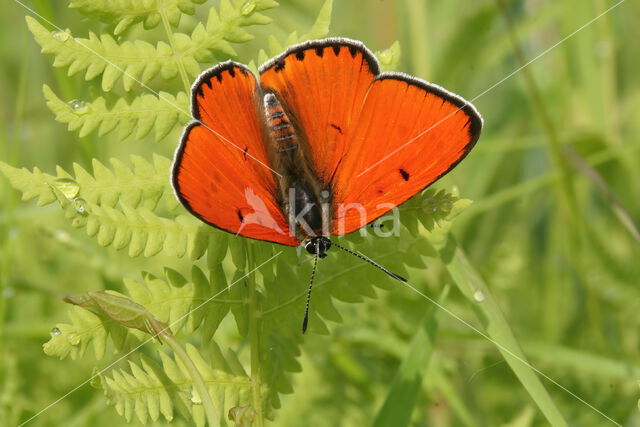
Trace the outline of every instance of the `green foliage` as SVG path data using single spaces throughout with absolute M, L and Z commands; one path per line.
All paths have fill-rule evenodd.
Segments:
M 197 76 L 201 70 L 199 63 L 210 63 L 219 55 L 232 56 L 236 54 L 231 44 L 250 41 L 253 37 L 244 27 L 255 25 L 264 25 L 270 22 L 269 18 L 259 12 L 278 6 L 274 0 L 221 0 L 219 12 L 211 7 L 206 24 L 198 23 L 191 34 L 171 33 L 169 43 L 159 42 L 155 45 L 142 40 L 128 41 L 119 44 L 112 35 L 89 33 L 89 39 L 74 37 L 69 30 L 50 32 L 34 18 L 27 17 L 27 24 L 35 39 L 42 48 L 42 52 L 54 55 L 54 67 L 68 67 L 68 75 L 73 75 L 81 71 L 85 72 L 84 79 L 89 80 L 102 75 L 102 90 L 108 91 L 112 90 L 117 80 L 124 76 L 123 83 L 125 90 L 130 90 L 137 80 L 146 85 L 158 74 L 165 79 L 172 79 L 181 71 L 192 77 Z M 112 11 L 108 2 L 94 3 L 96 10 L 105 4 L 108 11 Z
M 120 35 L 132 25 L 142 21 L 145 29 L 150 29 L 156 26 L 165 18 L 174 27 L 178 25 L 182 14 L 194 15 L 196 5 L 203 3 L 207 0 L 173 0 L 169 1 L 163 0 L 144 1 L 138 0 L 72 0 L 68 3 L 70 8 L 78 9 L 81 13 L 89 17 L 115 26 L 113 31 L 115 35 Z
M 80 138 L 85 136 L 97 129 L 99 136 L 104 136 L 118 128 L 118 138 L 123 140 L 132 135 L 137 139 L 145 138 L 153 129 L 155 141 L 161 140 L 179 125 L 184 125 L 190 118 L 189 113 L 189 101 L 187 95 L 182 91 L 175 96 L 165 92 L 159 92 L 157 96 L 146 94 L 141 95 L 129 103 L 120 97 L 112 107 L 108 108 L 105 98 L 99 97 L 88 103 L 78 100 L 74 100 L 67 103 L 59 99 L 51 89 L 45 85 L 43 91 L 49 108 L 54 114 L 57 121 L 68 124 L 69 131 L 78 131 Z
M 0 231 L 0 420 L 17 426 L 54 402 L 35 422 L 50 424 L 110 426 L 122 423 L 196 425 L 389 425 L 600 425 L 605 418 L 549 382 L 543 383 L 526 361 L 621 424 L 637 419 L 637 346 L 638 246 L 610 209 L 597 184 L 578 170 L 562 171 L 544 158 L 554 144 L 570 147 L 612 188 L 630 219 L 638 217 L 637 119 L 638 90 L 633 86 L 638 44 L 621 36 L 638 6 L 594 23 L 529 66 L 534 84 L 520 85 L 518 73 L 474 102 L 486 118 L 486 130 L 479 144 L 450 180 L 427 190 L 400 207 L 400 236 L 376 237 L 376 229 L 339 238 L 338 242 L 409 278 L 411 288 L 335 249 L 318 266 L 307 335 L 299 334 L 310 271 L 310 257 L 276 245 L 236 238 L 200 223 L 177 204 L 169 182 L 172 154 L 182 127 L 190 118 L 188 92 L 193 76 L 228 57 L 256 66 L 296 42 L 332 35 L 361 38 L 376 52 L 383 69 L 414 73 L 471 99 L 523 64 L 514 51 L 514 29 L 529 60 L 603 11 L 575 0 L 504 7 L 492 2 L 336 2 L 328 0 L 277 3 L 270 0 L 184 0 L 69 0 L 69 8 L 35 2 L 37 12 L 74 30 L 56 31 L 30 16 L 25 29 L 18 5 L 2 16 L 8 69 L 0 78 L 7 101 L 0 151 L 1 192 Z M 58 70 L 40 66 L 35 46 L 12 42 L 30 33 Z M 441 313 L 427 300 L 450 288 Z M 84 386 L 62 401 L 57 399 L 91 377 L 96 391 Z M 547 115 L 552 125 L 540 126 L 535 118 Z M 513 17 L 505 32 L 503 14 Z M 34 204 L 17 203 L 17 193 Z

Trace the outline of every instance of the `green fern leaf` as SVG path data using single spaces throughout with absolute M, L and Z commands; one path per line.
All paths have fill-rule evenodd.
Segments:
M 155 27 L 161 20 L 161 14 L 165 15 L 172 26 L 177 26 L 182 14 L 194 15 L 195 11 L 195 4 L 202 4 L 207 0 L 173 0 L 169 1 L 163 0 L 146 1 L 138 0 L 70 0 L 69 7 L 79 10 L 82 14 L 99 21 L 110 24 L 115 24 L 114 34 L 119 35 L 132 25 L 139 22 L 143 22 L 144 28 L 149 29 Z
M 43 89 L 48 108 L 54 113 L 58 122 L 67 123 L 69 131 L 78 131 L 80 138 L 85 136 L 97 129 L 100 137 L 118 129 L 119 139 L 124 139 L 131 135 L 136 139 L 140 139 L 149 134 L 151 130 L 155 130 L 155 140 L 159 141 L 177 127 L 183 125 L 190 120 L 188 96 L 182 91 L 175 96 L 165 92 L 160 92 L 158 97 L 150 94 L 142 95 L 134 99 L 130 104 L 121 98 L 109 109 L 106 104 L 106 100 L 102 97 L 98 97 L 90 103 L 86 103 L 76 100 L 66 103 L 57 97 L 48 86 L 44 84 Z
M 13 187 L 23 193 L 23 200 L 29 200 L 37 197 L 39 206 L 50 204 L 57 200 L 53 190 L 54 188 L 61 192 L 67 200 L 79 199 L 79 203 L 85 202 L 113 207 L 119 201 L 131 207 L 141 206 L 153 210 L 162 198 L 169 210 L 178 206 L 168 182 L 171 160 L 154 154 L 152 164 L 138 156 L 131 156 L 131 167 L 116 159 L 111 159 L 111 170 L 94 158 L 93 163 L 94 175 L 90 174 L 78 164 L 74 164 L 75 177 L 58 166 L 56 176 L 41 172 L 37 167 L 32 172 L 14 167 L 0 161 L 0 169 L 9 179 Z
M 176 335 L 184 327 L 189 334 L 199 328 L 205 342 L 209 341 L 222 320 L 227 315 L 230 306 L 240 304 L 243 300 L 236 300 L 229 295 L 225 274 L 220 266 L 210 271 L 209 278 L 195 265 L 192 269 L 191 281 L 189 281 L 173 269 L 165 268 L 165 278 L 160 278 L 148 273 L 143 273 L 143 281 L 125 279 L 124 283 L 131 298 L 138 303 L 142 305 L 161 321 L 170 325 L 171 329 Z
M 125 339 L 127 332 L 125 328 L 102 318 L 96 314 L 77 306 L 72 306 L 68 312 L 71 323 L 59 323 L 52 330 L 50 340 L 43 345 L 44 352 L 48 355 L 63 359 L 69 356 L 74 360 L 83 357 L 88 347 L 92 345 L 96 359 L 100 359 L 104 356 L 108 338 L 111 337 L 117 348 L 122 349 L 125 344 Z
M 54 202 L 56 197 L 47 183 L 53 183 L 56 178 L 54 176 L 41 172 L 37 167 L 31 172 L 24 168 L 16 168 L 0 161 L 0 169 L 14 188 L 22 192 L 22 200 L 30 200 L 36 198 L 38 206 L 44 206 Z
M 180 360 L 176 360 L 159 350 L 162 367 L 148 357 L 141 356 L 141 363 L 129 362 L 129 370 L 114 369 L 109 376 L 103 375 L 99 384 L 103 389 L 109 403 L 115 406 L 118 413 L 130 422 L 134 414 L 144 425 L 149 417 L 156 422 L 161 414 L 169 421 L 173 419 L 176 406 L 187 419 L 192 417 L 197 425 L 204 425 L 204 415 L 202 411 L 201 401 L 189 373 Z M 235 407 L 249 405 L 250 401 L 251 382 L 244 370 L 238 368 L 237 356 L 230 350 L 225 358 L 217 345 L 212 340 L 208 352 L 210 356 L 206 358 L 192 345 L 186 344 L 186 352 L 202 376 L 216 408 L 219 408 L 218 416 L 221 421 L 225 419 L 228 411 Z
M 401 50 L 399 42 L 395 41 L 389 48 L 381 51 L 376 51 L 375 54 L 379 61 L 381 66 L 382 71 L 394 71 L 398 69 L 400 63 L 401 57 Z
M 314 23 L 307 33 L 298 40 L 288 42 L 289 45 L 308 40 L 318 39 L 326 37 L 329 33 L 331 21 L 331 17 L 333 6 L 333 0 L 326 0 L 321 8 L 319 13 Z
M 126 41 L 119 45 L 111 35 L 103 34 L 99 37 L 90 31 L 88 39 L 73 37 L 69 31 L 61 32 L 50 32 L 36 20 L 30 17 L 26 17 L 28 27 L 41 47 L 43 53 L 49 53 L 55 56 L 53 65 L 57 67 L 68 67 L 68 76 L 84 70 L 87 81 L 102 74 L 102 89 L 109 92 L 121 76 L 125 73 L 124 88 L 129 91 L 136 79 L 145 84 L 158 74 L 168 81 L 178 74 L 178 61 L 193 78 L 201 72 L 198 62 L 210 63 L 214 60 L 213 53 L 218 52 L 226 56 L 235 56 L 235 52 L 230 43 L 246 42 L 254 37 L 241 27 L 269 24 L 272 20 L 259 12 L 278 6 L 274 0 L 252 0 L 255 7 L 247 7 L 247 1 L 239 1 L 221 0 L 219 13 L 211 7 L 206 27 L 199 22 L 190 36 L 180 33 L 174 34 L 174 48 L 163 42 L 158 42 L 155 46 L 139 39 L 134 42 Z
M 111 377 L 100 374 L 100 380 L 95 385 L 103 390 L 107 398 L 107 403 L 115 407 L 119 415 L 123 416 L 129 422 L 135 413 L 140 421 L 145 425 L 148 417 L 154 422 L 158 421 L 161 415 L 168 421 L 172 421 L 174 417 L 174 402 L 176 398 L 172 382 L 166 377 L 161 366 L 152 359 L 141 354 L 139 364 L 129 362 L 130 372 L 119 369 L 111 370 Z

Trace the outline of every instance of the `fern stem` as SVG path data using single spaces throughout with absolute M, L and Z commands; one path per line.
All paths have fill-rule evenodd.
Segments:
M 174 35 L 169 22 L 164 5 L 158 7 L 162 22 L 173 54 L 173 58 L 176 62 L 186 93 L 190 93 L 190 81 L 188 77 L 182 61 L 177 55 L 177 51 L 175 46 Z
M 189 372 L 195 388 L 197 391 L 201 400 L 209 426 L 219 426 L 218 420 L 213 402 L 207 388 L 201 375 L 194 363 L 180 344 L 170 333 L 162 333 L 162 339 L 173 351 L 176 356 L 179 357 Z
M 258 323 L 262 313 L 258 313 L 257 294 L 255 275 L 250 275 L 245 279 L 248 281 L 249 303 L 249 327 L 250 343 L 251 375 L 253 410 L 254 408 L 256 414 L 255 423 L 256 427 L 261 427 L 264 425 L 261 396 L 260 347 L 259 327 Z M 251 242 L 245 241 L 247 258 L 247 267 L 248 271 L 253 271 L 255 264 L 254 252 L 252 249 Z

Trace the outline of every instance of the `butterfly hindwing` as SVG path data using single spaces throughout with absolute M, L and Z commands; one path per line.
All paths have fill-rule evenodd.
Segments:
M 472 104 L 436 85 L 399 73 L 383 73 L 376 77 L 369 88 L 360 115 L 355 119 L 356 125 L 348 135 L 349 150 L 345 154 L 336 175 L 333 186 L 335 204 L 346 206 L 362 206 L 363 209 L 335 210 L 332 234 L 347 234 L 369 223 L 410 198 L 434 182 L 450 170 L 467 155 L 479 137 L 483 121 Z
M 180 201 L 189 211 L 204 221 L 220 229 L 247 237 L 293 246 L 299 243 L 290 233 L 285 217 L 275 199 L 276 183 L 272 172 L 269 168 L 260 118 L 260 90 L 255 77 L 251 71 L 243 65 L 228 61 L 209 70 L 199 77 L 192 89 L 192 114 L 196 120 L 187 126 L 176 154 L 173 169 L 173 186 Z

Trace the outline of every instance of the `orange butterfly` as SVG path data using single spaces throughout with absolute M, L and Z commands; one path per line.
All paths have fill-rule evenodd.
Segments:
M 372 264 L 399 280 L 406 281 L 367 258 L 331 242 L 328 236 L 349 234 L 370 223 L 426 188 L 453 168 L 469 153 L 479 137 L 482 126 L 481 116 L 470 102 L 434 84 L 400 73 L 381 72 L 375 56 L 360 42 L 343 38 L 328 38 L 295 45 L 259 68 L 259 79 L 244 65 L 231 61 L 224 62 L 204 72 L 192 87 L 192 113 L 195 120 L 186 127 L 175 156 L 172 180 L 178 199 L 194 215 L 208 224 L 234 234 L 290 246 L 303 245 L 315 258 L 311 282 L 315 273 L 318 258 L 323 258 L 332 244 Z M 307 326 L 311 283 L 302 330 Z

